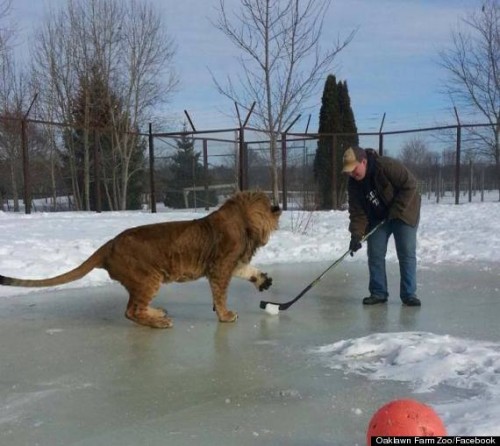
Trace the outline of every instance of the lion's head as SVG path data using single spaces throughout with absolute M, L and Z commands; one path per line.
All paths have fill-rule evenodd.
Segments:
M 266 193 L 259 191 L 244 191 L 236 194 L 227 201 L 223 206 L 237 206 L 244 217 L 247 228 L 251 239 L 255 242 L 257 246 L 263 246 L 267 243 L 272 232 L 278 229 L 279 221 L 282 212 L 279 206 L 273 205 Z

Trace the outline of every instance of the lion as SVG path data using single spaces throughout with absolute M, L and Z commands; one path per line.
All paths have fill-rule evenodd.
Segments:
M 202 218 L 186 221 L 176 221 L 139 226 L 127 229 L 103 245 L 79 266 L 68 272 L 51 278 L 37 280 L 13 278 L 0 275 L 0 284 L 7 286 L 32 287 L 48 287 L 67 283 L 80 279 L 96 268 L 104 268 L 112 279 L 122 284 L 130 295 L 125 314 L 127 318 L 139 324 L 155 328 L 170 328 L 174 324 L 165 310 L 149 306 L 163 283 L 192 281 L 203 277 L 207 277 L 211 290 L 214 310 L 220 322 L 235 322 L 238 315 L 226 307 L 228 287 L 233 276 L 251 281 L 259 291 L 267 290 L 272 285 L 272 277 L 249 264 L 257 249 L 267 244 L 272 232 L 277 229 L 281 211 L 279 206 L 273 206 L 265 193 L 261 191 L 246 191 L 236 193 L 215 211 Z

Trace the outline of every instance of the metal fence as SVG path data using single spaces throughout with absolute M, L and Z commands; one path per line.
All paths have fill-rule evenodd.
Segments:
M 401 159 L 418 178 L 420 191 L 429 201 L 433 196 L 437 202 L 452 202 L 457 203 L 473 201 L 500 201 L 500 155 L 498 141 L 495 137 L 496 126 L 489 124 L 458 124 L 449 126 L 368 133 L 358 133 L 360 146 L 377 150 L 379 154 Z M 311 134 L 289 133 L 282 136 L 281 144 L 284 151 L 282 157 L 286 163 L 285 175 L 283 176 L 282 189 L 287 196 L 289 191 L 293 191 L 293 195 L 300 195 L 310 209 L 318 202 L 307 199 L 317 187 L 313 172 L 313 165 L 319 139 L 330 140 L 329 149 L 331 166 L 330 170 L 340 175 L 339 157 L 346 149 L 340 141 L 350 134 Z
M 208 208 L 219 203 L 236 190 L 257 188 L 273 193 L 273 173 L 277 176 L 279 201 L 284 208 L 317 209 L 318 189 L 313 167 L 319 138 L 331 139 L 331 163 L 346 148 L 337 142 L 342 135 L 325 135 L 287 132 L 276 136 L 274 159 L 271 159 L 271 141 L 267 133 L 243 125 L 239 127 L 204 131 L 189 130 L 178 132 L 153 132 L 153 125 L 143 132 L 127 132 L 128 137 L 133 136 L 142 152 L 141 168 L 133 172 L 136 190 L 140 192 L 140 207 L 156 212 L 160 206 L 181 208 L 192 207 Z M 86 202 L 75 194 L 75 175 L 68 161 L 68 133 L 76 130 L 69 125 L 37 120 L 0 117 L 0 210 L 25 212 L 44 211 L 120 209 L 109 199 L 115 186 L 113 182 L 113 160 L 105 162 L 103 158 L 102 138 L 110 129 L 87 129 L 86 136 L 91 135 L 85 157 L 90 173 L 89 193 L 94 197 Z M 416 153 L 406 150 L 406 163 L 418 178 L 421 192 L 426 199 L 454 203 L 481 200 L 499 200 L 500 178 L 497 147 L 496 162 L 491 147 L 492 126 L 488 124 L 477 124 L 359 134 L 360 146 L 376 148 L 380 154 L 398 157 L 416 141 L 427 148 L 427 157 L 419 159 Z M 178 155 L 185 147 L 191 147 L 187 161 Z

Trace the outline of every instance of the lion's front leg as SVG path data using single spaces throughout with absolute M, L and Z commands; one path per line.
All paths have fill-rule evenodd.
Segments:
M 236 268 L 233 272 L 233 276 L 248 280 L 248 281 L 252 282 L 259 291 L 263 291 L 269 289 L 272 284 L 272 278 L 265 273 L 256 268 L 249 264 L 245 263 L 239 263 Z
M 210 276 L 208 278 L 212 293 L 214 310 L 216 311 L 218 318 L 220 322 L 235 322 L 238 316 L 236 312 L 231 311 L 227 309 L 227 291 L 231 277 L 224 277 Z

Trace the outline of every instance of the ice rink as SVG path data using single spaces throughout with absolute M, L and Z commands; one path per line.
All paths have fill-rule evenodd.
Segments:
M 413 396 L 409 383 L 390 381 L 372 381 L 361 376 L 327 368 L 310 353 L 311 348 L 374 333 L 421 331 L 499 342 L 498 317 L 500 313 L 499 274 L 495 264 L 439 265 L 419 270 L 419 295 L 423 303 L 421 308 L 403 308 L 397 295 L 399 277 L 396 264 L 389 265 L 391 296 L 388 305 L 363 307 L 360 299 L 366 295 L 367 273 L 365 264 L 344 263 L 330 272 L 297 303 L 277 316 L 269 315 L 259 308 L 259 300 L 289 301 L 329 265 L 322 262 L 303 265 L 272 265 L 265 268 L 275 280 L 270 292 L 259 293 L 248 283 L 235 279 L 230 288 L 229 307 L 239 312 L 239 320 L 233 324 L 219 324 L 213 312 L 208 284 L 205 280 L 163 287 L 154 304 L 166 308 L 174 320 L 174 328 L 167 330 L 156 330 L 136 325 L 123 317 L 127 299 L 126 292 L 119 284 L 75 290 L 48 290 L 1 298 L 0 304 L 0 444 L 8 446 L 137 446 L 248 445 L 333 446 L 364 445 L 367 425 L 373 413 L 384 403 L 393 399 Z M 441 390 L 419 395 L 419 399 L 430 404 L 449 397 Z

